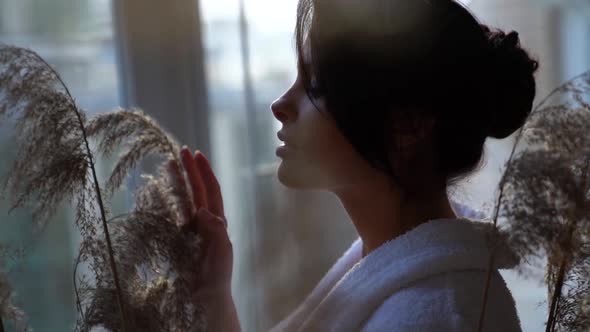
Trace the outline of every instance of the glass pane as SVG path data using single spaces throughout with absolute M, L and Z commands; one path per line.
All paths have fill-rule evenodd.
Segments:
M 109 0 L 0 0 L 0 40 L 4 43 L 32 49 L 52 65 L 59 72 L 79 105 L 89 114 L 110 110 L 119 104 L 110 4 Z M 25 259 L 11 264 L 9 276 L 16 291 L 16 299 L 28 316 L 30 325 L 35 331 L 71 331 L 76 318 L 73 285 L 73 264 L 79 241 L 78 232 L 71 217 L 74 210 L 66 206 L 60 208 L 58 213 L 43 232 L 36 236 L 32 235 L 30 225 L 30 210 L 22 209 L 7 215 L 8 207 L 6 200 L 0 203 L 0 241 L 31 245 L 32 249 Z M 3 126 L 0 130 L 0 154 L 0 174 L 5 175 L 13 160 L 15 152 L 10 126 Z M 127 204 L 123 196 L 117 196 L 113 202 L 113 212 L 123 209 Z M 98 171 L 105 174 L 108 169 L 108 161 L 98 161 Z M 4 322 L 8 331 L 15 331 L 10 323 Z

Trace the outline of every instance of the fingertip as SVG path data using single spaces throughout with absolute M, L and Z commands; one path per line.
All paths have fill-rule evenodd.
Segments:
M 204 166 L 210 166 L 210 164 L 207 158 L 200 150 L 198 154 L 195 154 L 195 161 L 199 163 Z
M 188 148 L 187 147 L 183 147 L 181 150 L 181 155 L 184 159 L 185 158 L 188 156 L 190 156 L 190 152 Z
M 190 169 L 192 163 L 194 163 L 191 152 L 187 149 L 183 149 L 182 151 L 181 149 L 181 161 L 183 165 L 187 171 Z
M 199 151 L 195 154 L 194 158 L 196 162 L 202 165 L 206 165 L 207 163 L 207 159 L 204 154 L 200 151 Z

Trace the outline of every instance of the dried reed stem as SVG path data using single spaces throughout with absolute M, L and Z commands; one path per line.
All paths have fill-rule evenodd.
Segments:
M 89 163 L 92 174 L 100 212 L 107 245 L 107 249 L 109 257 L 111 270 L 114 280 L 117 292 L 117 298 L 122 320 L 123 332 L 127 331 L 126 326 L 127 321 L 123 304 L 122 294 L 115 262 L 113 250 L 107 223 L 105 209 L 99 184 L 96 172 L 95 165 L 86 132 L 83 120 L 76 105 L 74 109 L 81 129 L 86 150 L 88 154 Z M 72 101 L 74 100 L 61 76 L 41 57 L 34 53 L 35 58 L 36 57 L 50 69 L 56 76 L 56 77 L 63 86 L 68 96 Z
M 564 280 L 566 263 L 565 258 L 561 263 L 559 268 L 558 277 L 553 293 L 549 313 L 549 317 L 546 326 L 546 332 L 549 332 L 554 330 L 556 319 L 556 313 L 557 305 L 558 301 L 561 296 L 561 292 Z
M 491 274 L 493 266 L 495 251 L 495 246 L 490 255 L 486 272 L 486 281 L 484 286 L 482 302 L 477 331 L 481 332 L 483 327 L 486 306 L 489 293 L 488 291 L 491 279 Z M 552 97 L 559 91 L 562 89 L 563 85 L 589 74 L 585 72 L 576 76 L 555 88 L 526 116 L 525 124 L 534 112 L 538 110 Z M 500 206 L 504 193 L 504 187 L 506 180 L 507 170 L 506 168 L 501 178 L 499 185 L 499 195 L 494 210 L 493 223 L 494 229 L 497 229 L 497 222 Z M 522 137 L 524 126 L 524 124 L 519 130 L 511 151 L 509 158 L 506 164 L 509 167 L 515 153 L 516 148 Z
M 555 331 L 555 325 L 557 321 L 557 317 L 558 307 L 561 297 L 566 271 L 566 266 L 568 266 L 568 257 L 564 256 L 561 260 L 558 273 L 557 279 L 554 287 L 549 310 L 549 314 L 547 322 L 545 332 Z M 569 231 L 567 234 L 568 238 L 566 239 L 566 243 L 569 243 L 570 239 L 575 228 L 570 223 L 576 218 L 569 218 L 568 221 Z M 586 164 L 585 171 L 583 174 L 584 179 L 582 182 L 585 187 L 587 177 L 588 167 L 590 164 L 590 159 L 587 159 Z
M 556 282 L 551 301 L 548 320 L 546 326 L 546 332 L 554 331 L 556 322 L 557 312 L 557 308 L 561 295 L 565 277 L 566 269 L 567 264 L 568 265 L 568 256 L 563 257 L 559 267 L 558 278 Z M 585 189 L 588 177 L 587 176 L 590 165 L 590 157 L 586 161 L 585 173 L 584 171 L 583 175 L 583 179 L 582 183 Z M 573 232 L 575 231 L 575 227 L 574 227 L 568 223 L 569 229 L 567 236 L 566 243 L 569 243 Z M 573 219 L 575 223 L 575 218 L 569 218 L 568 222 L 572 222 Z
M 488 295 L 489 286 L 491 279 L 491 273 L 493 266 L 495 251 L 495 246 L 490 255 L 486 272 L 486 281 L 484 286 L 482 303 L 481 308 L 480 314 L 478 322 L 478 327 L 477 331 L 480 332 L 483 327 L 484 318 Z M 500 191 L 497 203 L 495 207 L 494 212 L 493 223 L 494 229 L 497 229 L 497 219 L 499 212 L 499 206 L 504 193 L 504 184 L 506 180 L 505 172 L 502 177 L 500 183 Z M 518 143 L 522 135 L 524 126 L 519 129 L 519 130 L 514 144 L 512 148 L 508 162 L 512 160 Z M 553 90 L 557 92 L 557 89 Z M 529 114 L 527 118 L 531 115 Z M 546 100 L 549 98 L 548 96 Z
M 82 254 L 82 250 L 80 250 L 77 257 L 76 261 L 74 265 L 73 274 L 73 285 L 75 293 L 76 301 L 76 305 L 78 309 L 78 311 L 81 315 L 82 317 L 82 321 L 85 321 L 84 313 L 82 305 L 80 300 L 80 296 L 78 287 L 76 279 L 77 274 L 77 270 Z

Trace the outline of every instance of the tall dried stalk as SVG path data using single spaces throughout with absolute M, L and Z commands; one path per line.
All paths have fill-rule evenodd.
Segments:
M 89 122 L 88 131 L 92 136 L 102 136 L 98 149 L 108 155 L 124 140 L 127 144 L 126 151 L 119 159 L 107 183 L 107 189 L 110 194 L 119 187 L 126 174 L 138 160 L 151 153 L 162 155 L 168 162 L 160 167 L 156 175 L 145 175 L 146 183 L 137 190 L 135 206 L 131 212 L 115 217 L 110 221 L 115 251 L 122 277 L 122 288 L 125 298 L 130 328 L 134 331 L 175 331 L 202 330 L 207 326 L 203 319 L 203 310 L 198 303 L 193 303 L 192 298 L 199 276 L 198 262 L 201 257 L 200 238 L 193 232 L 187 232 L 185 226 L 194 212 L 191 195 L 185 173 L 178 158 L 180 148 L 177 142 L 151 119 L 139 111 L 118 110 L 100 115 Z M 118 330 L 119 324 L 116 313 L 112 309 L 113 291 L 106 282 L 91 290 L 92 296 L 80 296 L 89 303 L 84 322 L 78 328 L 84 331 L 99 324 L 112 330 Z M 88 289 L 82 292 L 88 295 Z
M 206 329 L 202 306 L 192 298 L 201 277 L 198 265 L 202 256 L 200 245 L 202 238 L 186 227 L 194 211 L 186 174 L 179 159 L 180 145 L 152 119 L 138 110 L 117 110 L 99 115 L 87 121 L 84 113 L 78 108 L 58 74 L 42 59 L 32 51 L 14 47 L 2 46 L 0 53 L 0 115 L 16 117 L 16 133 L 19 148 L 16 160 L 5 185 L 13 194 L 13 209 L 37 198 L 33 215 L 34 223 L 41 230 L 60 202 L 76 199 L 75 222 L 82 236 L 79 254 L 74 265 L 74 286 L 79 316 L 75 327 L 77 331 L 89 331 L 98 326 L 114 331 L 202 331 Z M 155 176 L 147 175 L 145 184 L 136 191 L 136 203 L 131 212 L 109 219 L 108 200 L 139 161 L 150 154 L 161 155 L 166 162 Z M 94 155 L 89 143 L 89 139 L 97 139 L 97 150 L 105 156 L 110 156 L 122 143 L 126 148 L 117 162 L 106 184 L 106 191 L 99 185 L 94 166 Z M 84 274 L 78 279 L 78 267 L 83 264 L 91 270 L 90 278 Z M 102 225 L 103 237 L 95 225 Z
M 519 131 L 499 185 L 499 196 L 494 208 L 493 222 L 496 229 L 499 216 L 506 219 L 508 227 L 504 230 L 510 245 L 526 265 L 547 255 L 546 280 L 551 300 L 548 317 L 546 331 L 556 331 L 558 326 L 563 331 L 576 331 L 590 326 L 587 313 L 580 310 L 590 294 L 588 284 L 580 281 L 588 280 L 590 245 L 588 234 L 590 227 L 590 204 L 587 195 L 590 184 L 588 178 L 590 151 L 590 139 L 587 134 L 587 129 L 590 125 L 590 105 L 585 98 L 590 97 L 590 71 L 572 79 L 557 88 L 535 108 Z M 478 332 L 482 329 L 494 256 L 493 250 L 489 259 L 478 328 Z M 517 154 L 515 150 L 523 137 L 528 145 Z M 576 290 L 563 295 L 563 287 L 567 285 Z M 521 266 L 519 272 L 523 273 L 527 266 Z
M 70 198 L 86 189 L 87 181 L 87 171 L 90 170 L 105 237 L 111 269 L 117 290 L 118 305 L 123 322 L 126 322 L 119 279 L 107 223 L 106 211 L 96 173 L 95 164 L 85 128 L 86 116 L 77 106 L 67 87 L 57 72 L 43 59 L 34 52 L 27 49 L 4 45 L 0 45 L 0 83 L 1 93 L 0 116 L 17 116 L 16 128 L 19 150 L 17 158 L 5 184 L 15 196 L 12 209 L 21 206 L 36 195 L 38 204 L 34 211 L 34 220 L 38 223 L 44 224 L 54 213 L 57 206 L 64 198 Z
M 114 237 L 114 242 L 121 272 L 123 276 L 123 288 L 128 304 L 131 330 L 152 331 L 174 331 L 205 330 L 206 324 L 203 320 L 202 308 L 191 300 L 199 275 L 196 266 L 200 257 L 200 238 L 184 229 L 191 206 L 184 179 L 179 179 L 174 176 L 175 172 L 169 172 L 161 166 L 158 176 L 146 176 L 147 182 L 137 193 L 135 207 L 131 212 L 116 217 L 111 221 Z M 117 318 L 111 304 L 113 295 L 109 286 L 96 289 L 87 312 L 87 326 L 92 327 L 99 323 L 111 330 L 117 330 Z M 167 167 L 178 168 L 176 161 L 171 160 Z M 180 180 L 181 186 L 176 185 Z

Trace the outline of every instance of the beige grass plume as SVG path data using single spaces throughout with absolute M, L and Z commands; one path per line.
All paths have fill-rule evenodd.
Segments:
M 172 331 L 203 330 L 206 326 L 198 303 L 192 303 L 193 286 L 198 285 L 199 235 L 186 231 L 185 226 L 193 212 L 191 193 L 187 188 L 186 173 L 177 171 L 181 168 L 178 143 L 152 119 L 138 110 L 118 110 L 102 114 L 88 120 L 84 112 L 78 107 L 57 72 L 33 51 L 12 46 L 0 45 L 0 118 L 14 123 L 18 154 L 8 177 L 4 182 L 4 192 L 9 193 L 13 209 L 28 204 L 33 205 L 33 223 L 40 232 L 62 202 L 75 202 L 75 221 L 82 239 L 74 271 L 74 284 L 79 315 L 75 330 L 86 331 L 99 326 L 114 331 Z M 155 176 L 146 176 L 146 184 L 137 191 L 136 204 L 129 214 L 112 217 L 108 209 L 109 199 L 138 161 L 150 154 L 158 154 L 164 162 Z M 123 143 L 125 148 L 103 189 L 96 176 L 95 161 L 99 153 L 108 156 Z M 77 276 L 78 265 L 86 265 L 91 275 Z M 98 152 L 90 149 L 90 139 L 97 139 Z
M 499 194 L 493 220 L 495 226 L 499 217 L 506 221 L 500 231 L 505 235 L 509 245 L 520 258 L 521 264 L 516 270 L 522 275 L 531 276 L 535 268 L 546 267 L 544 280 L 548 288 L 549 309 L 546 331 L 582 331 L 590 328 L 590 247 L 590 137 L 588 130 L 590 124 L 590 70 L 561 85 L 533 110 L 520 130 L 499 186 Z M 489 270 L 484 292 L 479 331 L 483 325 L 484 309 L 488 295 Z

